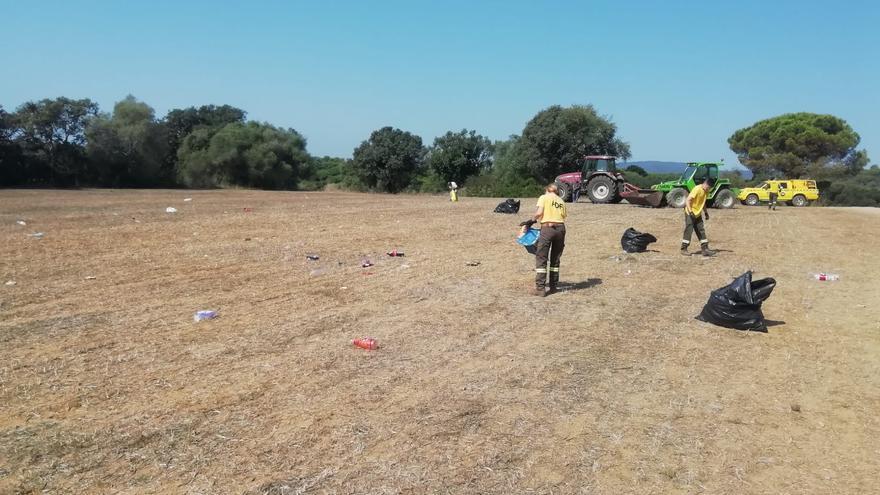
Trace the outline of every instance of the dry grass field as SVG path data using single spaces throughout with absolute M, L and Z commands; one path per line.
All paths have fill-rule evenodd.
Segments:
M 0 191 L 0 493 L 159 493 L 280 494 L 331 493 L 836 494 L 877 493 L 880 452 L 880 220 L 875 210 L 815 208 L 713 210 L 708 227 L 718 258 L 680 257 L 681 212 L 620 205 L 572 204 L 561 274 L 567 290 L 542 299 L 526 294 L 533 277 L 533 259 L 512 238 L 535 199 L 525 198 L 520 216 L 491 213 L 498 200 L 466 198 L 454 205 L 443 197 L 239 191 Z M 765 334 L 724 329 L 694 320 L 710 293 L 746 270 L 777 278 L 778 286 L 764 307 L 767 318 L 779 322 Z M 628 226 L 657 235 L 652 252 L 624 256 L 618 239 Z M 379 339 L 381 350 L 354 349 L 349 340 L 366 335 Z M 840 282 L 816 282 L 811 271 L 839 272 Z M 219 309 L 218 319 L 194 323 L 194 311 Z M 384 256 L 392 247 L 406 252 L 403 258 Z M 360 268 L 365 257 L 376 266 Z

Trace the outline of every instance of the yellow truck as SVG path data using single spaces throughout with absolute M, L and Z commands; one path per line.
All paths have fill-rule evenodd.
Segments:
M 806 180 L 799 179 L 795 180 L 771 180 L 763 182 L 757 187 L 744 188 L 740 189 L 737 199 L 743 204 L 751 206 L 757 205 L 761 202 L 769 202 L 770 198 L 770 193 L 774 192 L 778 194 L 778 202 L 794 206 L 807 206 L 811 202 L 819 199 L 819 191 L 814 180 Z

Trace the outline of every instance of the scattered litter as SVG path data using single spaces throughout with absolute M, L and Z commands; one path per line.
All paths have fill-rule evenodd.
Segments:
M 639 232 L 630 226 L 624 233 L 621 239 L 621 245 L 624 251 L 628 253 L 636 253 L 646 251 L 648 245 L 651 243 L 657 242 L 657 238 L 651 234 Z
M 801 406 L 798 404 L 791 404 L 790 407 L 792 412 L 801 412 Z
M 184 198 L 183 201 L 186 202 L 191 202 L 192 200 L 192 198 Z
M 218 312 L 214 310 L 200 310 L 195 313 L 193 318 L 195 322 L 200 322 L 198 321 L 213 319 L 218 316 Z
M 495 213 L 514 214 L 518 213 L 520 206 L 520 201 L 511 198 L 506 200 L 503 202 L 498 204 L 494 210 Z
M 28 224 L 25 221 L 21 220 L 17 220 L 16 222 L 17 224 L 22 226 L 26 226 Z
M 403 269 L 407 269 L 411 266 L 408 264 L 403 264 L 398 268 Z
M 94 280 L 98 277 L 94 276 L 87 276 L 86 275 L 85 280 Z
M 373 272 L 363 272 L 361 273 L 365 276 L 373 275 Z
M 315 277 L 320 276 L 324 274 L 326 270 L 322 269 L 315 269 L 310 271 L 310 276 Z
M 342 285 L 341 290 L 346 290 L 349 288 L 345 286 L 343 286 Z
M 481 263 L 478 261 L 469 261 L 465 263 L 467 267 L 468 266 L 475 267 L 480 265 Z
M 356 339 L 352 340 L 352 344 L 357 347 L 368 350 L 374 350 L 378 348 L 378 342 L 374 338 L 366 337 L 362 337 L 364 338 Z
M 815 273 L 810 275 L 816 280 L 821 281 L 839 281 L 840 277 L 838 274 Z
M 16 282 L 12 280 L 10 280 L 5 283 L 6 286 L 12 286 L 16 285 Z
M 361 264 L 362 269 L 363 268 L 367 268 L 373 266 L 373 264 L 370 260 L 366 259 L 364 259 Z
M 39 239 L 43 238 L 45 234 L 42 232 L 38 232 L 34 233 L 28 234 L 31 238 L 32 237 Z
M 619 262 L 623 261 L 630 262 L 636 261 L 636 257 L 628 255 L 613 255 L 615 256 L 611 256 L 607 259 L 614 261 Z
M 245 238 L 244 237 L 244 241 L 251 241 L 251 238 L 249 237 Z
M 388 256 L 395 257 L 401 257 L 405 256 L 404 252 L 395 249 L 391 251 L 386 253 Z
M 253 211 L 251 207 L 244 207 L 243 210 L 244 212 L 249 213 Z
M 776 285 L 775 278 L 766 278 L 752 282 L 752 272 L 748 271 L 726 286 L 712 291 L 709 299 L 696 319 L 724 327 L 742 330 L 747 330 L 767 332 L 767 325 L 761 307 L 762 303 L 770 296 Z
M 317 261 L 321 258 L 317 255 L 313 255 L 309 254 L 310 255 L 306 255 L 306 258 L 311 261 Z
M 165 209 L 166 213 L 175 213 L 179 210 L 175 209 L 177 208 L 171 207 L 170 206 Z

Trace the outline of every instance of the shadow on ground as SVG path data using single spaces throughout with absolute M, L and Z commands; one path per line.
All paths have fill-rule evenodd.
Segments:
M 600 285 L 602 283 L 602 279 L 596 278 L 591 278 L 585 281 L 573 283 L 561 282 L 559 283 L 558 288 L 559 292 L 566 292 L 587 289 Z

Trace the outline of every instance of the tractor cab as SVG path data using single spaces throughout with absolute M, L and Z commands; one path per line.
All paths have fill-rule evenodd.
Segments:
M 717 164 L 713 163 L 688 163 L 686 168 L 679 179 L 679 183 L 684 184 L 689 184 L 688 190 L 693 189 L 693 185 L 702 183 L 709 177 L 717 182 L 719 175 L 719 169 Z
M 615 157 L 611 156 L 586 156 L 582 161 L 582 176 L 588 176 L 593 173 L 598 172 L 609 172 L 613 173 L 616 172 L 616 168 Z

